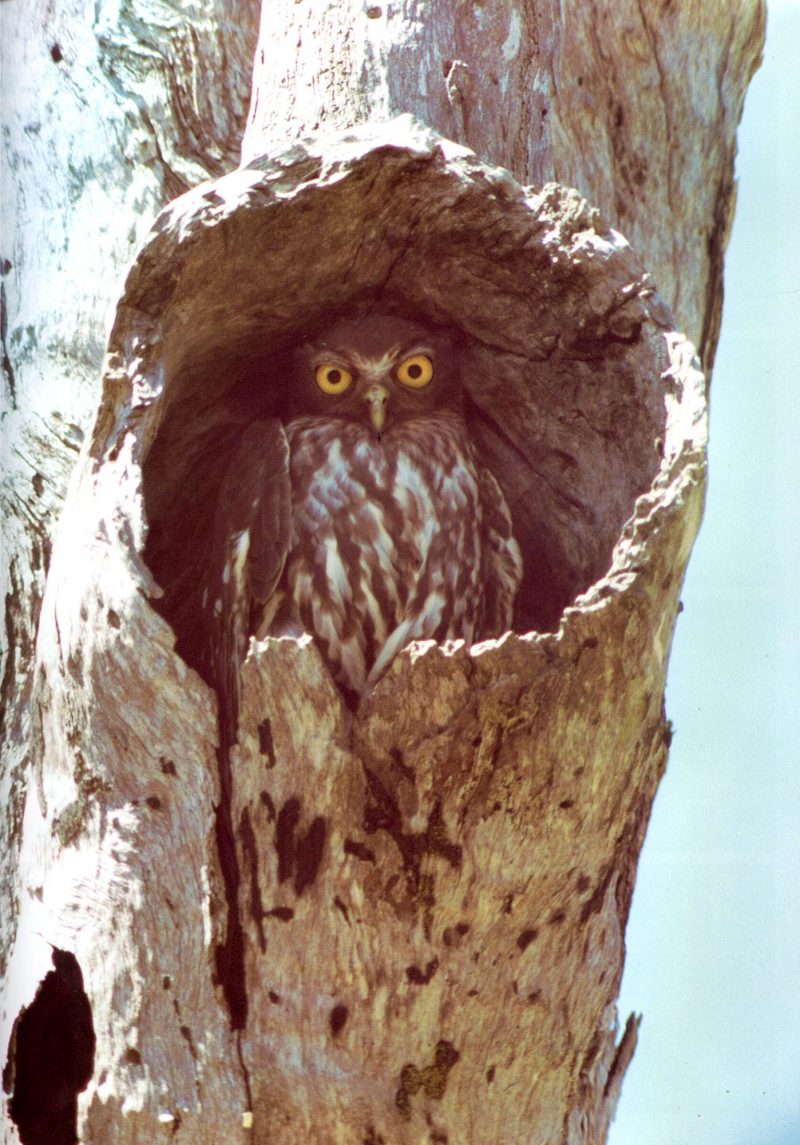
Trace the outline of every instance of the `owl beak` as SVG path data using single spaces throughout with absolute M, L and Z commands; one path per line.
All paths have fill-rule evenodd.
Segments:
M 377 433 L 380 434 L 385 424 L 385 405 L 390 393 L 387 388 L 377 383 L 372 385 L 365 391 L 363 396 L 369 407 L 371 421 Z

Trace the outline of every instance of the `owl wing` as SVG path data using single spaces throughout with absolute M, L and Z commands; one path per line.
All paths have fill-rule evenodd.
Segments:
M 208 580 L 202 599 L 210 614 L 211 672 L 220 702 L 220 737 L 225 748 L 236 742 L 240 703 L 240 668 L 246 654 L 254 618 L 273 594 L 281 576 L 289 546 L 291 527 L 291 501 L 288 442 L 281 422 L 276 418 L 252 423 L 242 434 L 221 484 L 212 533 Z
M 483 613 L 480 638 L 484 639 L 501 635 L 512 627 L 515 598 L 522 579 L 522 559 L 519 546 L 514 537 L 511 514 L 499 483 L 489 469 L 479 463 L 478 468 L 482 515 L 482 542 Z

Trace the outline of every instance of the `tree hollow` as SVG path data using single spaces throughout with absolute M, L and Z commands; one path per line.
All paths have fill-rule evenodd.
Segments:
M 555 631 L 564 608 L 608 570 L 615 544 L 638 496 L 649 488 L 663 460 L 666 418 L 664 374 L 669 359 L 662 328 L 666 312 L 632 250 L 577 193 L 550 184 L 538 193 L 519 187 L 505 171 L 482 164 L 470 153 L 403 116 L 394 123 L 294 145 L 182 197 L 163 213 L 129 280 L 124 305 L 139 308 L 149 332 L 138 375 L 147 402 L 142 451 L 148 539 L 145 556 L 165 594 L 158 606 L 177 631 L 180 651 L 197 666 L 197 593 L 216 493 L 233 443 L 246 422 L 278 411 L 288 375 L 287 355 L 299 338 L 340 314 L 367 305 L 454 329 L 462 354 L 469 421 L 477 447 L 505 490 L 526 567 L 514 622 L 515 631 Z

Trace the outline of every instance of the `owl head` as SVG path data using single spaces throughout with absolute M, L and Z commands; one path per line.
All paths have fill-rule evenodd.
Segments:
M 399 424 L 444 407 L 457 409 L 461 392 L 453 345 L 447 335 L 395 316 L 373 315 L 337 321 L 317 338 L 303 344 L 296 353 L 289 412 L 321 414 L 362 423 L 379 437 Z

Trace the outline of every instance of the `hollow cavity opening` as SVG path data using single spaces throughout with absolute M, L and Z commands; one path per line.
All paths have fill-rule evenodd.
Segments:
M 449 323 L 448 329 L 459 356 L 466 420 L 476 453 L 498 480 L 511 511 L 514 535 L 523 555 L 523 578 L 516 602 L 513 628 L 517 632 L 556 630 L 564 608 L 608 570 L 613 549 L 638 496 L 649 488 L 661 461 L 656 441 L 663 433 L 663 402 L 627 344 L 612 340 L 573 346 L 547 360 L 504 347 L 501 331 L 492 346 L 467 327 Z M 222 331 L 214 338 L 189 336 L 192 322 L 184 322 L 186 335 L 165 344 L 163 392 L 158 399 L 157 429 L 149 443 L 143 468 L 148 537 L 144 556 L 164 594 L 154 604 L 175 629 L 179 654 L 208 678 L 208 633 L 202 619 L 208 610 L 202 596 L 220 490 L 242 435 L 255 420 L 284 417 L 294 346 L 338 317 L 367 309 L 404 314 L 439 327 L 441 314 L 434 321 L 402 297 L 388 292 L 371 300 L 308 314 L 304 322 L 278 331 L 274 319 L 266 324 L 254 298 L 243 299 L 239 312 L 252 317 L 230 334 Z
M 54 968 L 44 976 L 30 1005 L 22 1010 L 14 1023 L 7 1061 L 3 1071 L 3 1088 L 9 1096 L 8 1110 L 23 1145 L 74 1145 L 77 1141 L 77 1097 L 89 1084 L 94 1069 L 95 1035 L 90 1002 L 84 990 L 80 965 L 72 953 L 54 947 L 52 957 Z

